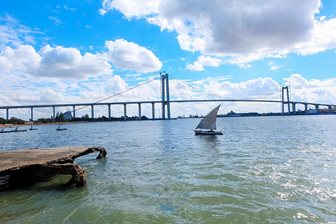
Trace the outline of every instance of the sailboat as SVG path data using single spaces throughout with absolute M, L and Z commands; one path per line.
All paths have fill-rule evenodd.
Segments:
M 13 131 L 11 130 L 5 130 L 7 127 L 6 126 L 4 127 L 1 129 L 0 128 L 0 133 L 10 133 Z
M 195 135 L 222 135 L 224 134 L 220 131 L 216 130 L 216 120 L 218 111 L 221 105 L 219 103 L 219 105 L 209 112 L 200 122 L 194 131 L 195 133 Z
M 60 127 L 62 126 L 60 123 L 56 130 L 57 131 L 64 131 L 68 129 L 66 128 Z

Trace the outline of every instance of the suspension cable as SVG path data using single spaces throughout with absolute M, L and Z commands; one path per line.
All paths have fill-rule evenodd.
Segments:
M 76 111 L 81 110 L 92 105 L 94 105 L 101 102 L 106 100 L 117 96 L 122 94 L 139 87 L 149 83 L 157 79 L 157 77 L 153 78 L 152 78 L 143 83 L 141 83 L 137 85 L 123 91 L 107 97 L 99 100 L 95 102 L 90 105 L 87 105 L 79 108 L 74 111 Z

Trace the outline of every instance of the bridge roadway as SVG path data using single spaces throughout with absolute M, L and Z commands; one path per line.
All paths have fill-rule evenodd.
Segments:
M 124 105 L 124 117 L 127 117 L 127 112 L 126 105 L 131 104 L 138 104 L 139 117 L 141 117 L 141 104 L 152 104 L 152 118 L 155 119 L 155 104 L 164 104 L 168 101 L 161 101 L 138 101 L 116 102 L 110 102 L 88 103 L 77 103 L 55 104 L 26 105 L 1 106 L 0 105 L 0 110 L 6 110 L 6 119 L 9 120 L 9 109 L 31 109 L 31 120 L 33 120 L 33 108 L 53 108 L 53 118 L 55 118 L 55 107 L 72 107 L 73 111 L 73 115 L 75 118 L 76 107 L 84 107 L 91 106 L 91 117 L 94 118 L 94 106 L 100 106 L 104 105 L 108 106 L 108 117 L 111 118 L 111 105 Z M 315 106 L 316 110 L 321 106 L 328 107 L 329 110 L 336 107 L 336 105 L 331 104 L 319 103 L 314 103 L 298 101 L 292 101 L 270 100 L 243 99 L 200 99 L 196 100 L 170 100 L 169 103 L 187 103 L 210 102 L 244 102 L 267 103 L 274 103 L 291 104 L 293 112 L 295 113 L 295 108 L 296 104 L 301 104 L 305 106 L 305 111 L 307 111 L 309 105 Z

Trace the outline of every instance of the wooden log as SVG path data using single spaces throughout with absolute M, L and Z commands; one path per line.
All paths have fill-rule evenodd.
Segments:
M 63 174 L 72 175 L 71 179 L 67 182 L 67 186 L 71 185 L 82 186 L 86 184 L 86 175 L 84 170 L 78 165 L 74 164 L 74 160 L 79 157 L 95 152 L 99 152 L 97 159 L 105 158 L 107 153 L 103 147 L 63 147 L 59 148 L 51 148 L 37 149 L 17 150 L 4 152 L 0 152 L 0 190 L 6 189 L 11 187 L 15 188 L 32 184 L 39 181 L 43 181 L 58 174 Z

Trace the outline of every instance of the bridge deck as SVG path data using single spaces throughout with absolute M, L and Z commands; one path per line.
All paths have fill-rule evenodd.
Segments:
M 88 103 L 77 103 L 55 104 L 48 104 L 26 105 L 22 105 L 4 106 L 0 106 L 0 109 L 15 109 L 30 108 L 61 107 L 69 107 L 76 106 L 74 107 L 89 106 L 97 106 L 112 105 L 135 104 L 158 104 L 162 103 L 162 101 L 154 100 L 152 101 L 136 101 L 114 102 L 110 102 Z M 252 102 L 259 103 L 283 103 L 282 101 L 280 100 L 254 99 L 199 99 L 197 100 L 170 100 L 170 103 L 186 103 L 209 102 L 249 102 L 254 103 Z M 332 104 L 322 103 L 309 102 L 293 101 L 285 101 L 284 104 L 285 103 L 304 104 L 324 106 L 336 106 L 336 105 Z

